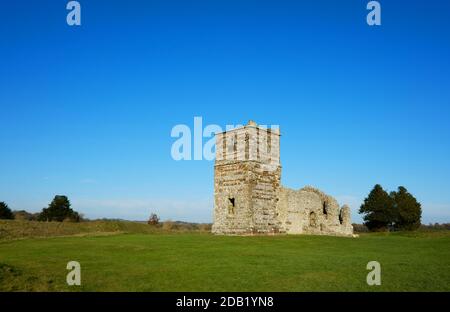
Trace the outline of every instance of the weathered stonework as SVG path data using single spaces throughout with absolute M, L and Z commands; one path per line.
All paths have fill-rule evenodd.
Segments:
M 277 233 L 298 234 L 314 234 L 351 236 L 353 232 L 350 217 L 350 208 L 345 204 L 341 209 L 336 200 L 317 189 L 310 187 L 305 187 L 296 191 L 281 186 L 280 143 L 280 135 L 279 130 L 264 129 L 258 126 L 253 122 L 249 122 L 246 126 L 216 134 L 216 154 L 214 186 L 214 220 L 212 232 L 216 234 L 273 234 Z

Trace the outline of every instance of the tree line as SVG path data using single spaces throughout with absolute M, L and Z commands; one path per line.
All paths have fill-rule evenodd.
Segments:
M 31 219 L 35 219 L 38 221 L 56 221 L 63 222 L 61 221 L 80 222 L 82 219 L 82 215 L 75 211 L 71 208 L 71 204 L 67 196 L 61 195 L 56 195 L 52 201 L 47 208 L 43 208 L 42 211 L 35 216 L 31 214 L 24 211 L 13 212 L 8 206 L 5 202 L 0 202 L 0 219 L 14 219 L 16 214 L 20 214 Z

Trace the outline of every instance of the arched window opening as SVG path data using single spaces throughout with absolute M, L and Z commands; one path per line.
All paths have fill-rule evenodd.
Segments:
M 311 227 L 317 227 L 317 225 L 316 214 L 313 212 L 311 212 L 309 216 L 309 221 L 311 222 L 309 222 Z
M 234 197 L 230 197 L 229 199 L 228 197 L 228 213 L 230 214 L 234 214 L 235 212 L 235 199 Z

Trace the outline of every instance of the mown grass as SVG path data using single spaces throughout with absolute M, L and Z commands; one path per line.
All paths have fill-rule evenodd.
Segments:
M 0 290 L 7 291 L 450 291 L 450 235 L 448 231 L 424 233 L 366 234 L 356 238 L 348 238 L 317 236 L 282 236 L 228 237 L 197 233 L 173 234 L 164 233 L 144 234 L 121 234 L 109 236 L 62 237 L 15 240 L 4 240 L 0 242 Z M 66 263 L 72 259 L 81 263 L 82 286 L 66 286 Z M 382 272 L 382 286 L 368 286 L 366 282 L 366 264 L 373 260 L 380 261 Z

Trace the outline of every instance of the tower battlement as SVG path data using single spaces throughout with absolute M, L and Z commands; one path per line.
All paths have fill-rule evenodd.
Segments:
M 216 165 L 228 161 L 256 161 L 264 164 L 276 166 L 280 166 L 280 134 L 279 129 L 271 129 L 258 126 L 255 122 L 250 121 L 247 125 L 216 134 Z

